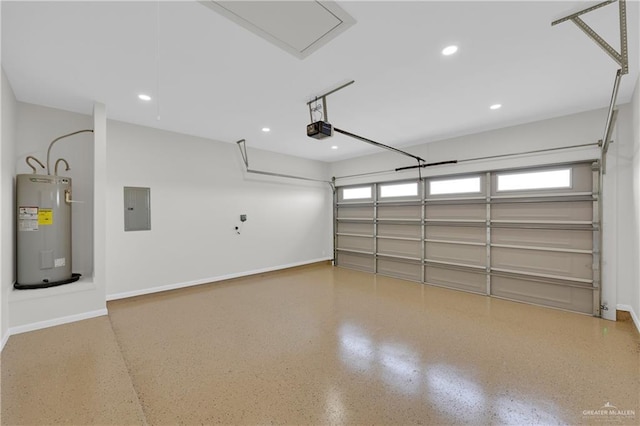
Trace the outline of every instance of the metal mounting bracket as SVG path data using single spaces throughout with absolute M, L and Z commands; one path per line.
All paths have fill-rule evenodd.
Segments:
M 238 146 L 242 156 L 244 164 L 247 169 L 249 168 L 248 158 L 246 148 L 246 139 L 242 139 L 236 142 Z
M 615 105 L 619 88 L 620 82 L 622 75 L 622 71 L 623 70 L 619 69 L 616 74 L 614 85 L 611 98 L 604 132 L 602 140 L 602 153 L 603 157 L 607 154 L 609 146 L 611 142 L 611 136 L 613 129 L 617 116 L 617 110 L 615 109 Z M 605 173 L 605 168 L 603 168 L 603 173 Z
M 280 177 L 301 180 L 315 182 L 328 183 L 333 191 L 335 187 L 333 181 L 324 180 L 291 175 L 273 172 L 266 171 L 254 170 L 250 169 L 249 164 L 248 156 L 246 148 L 246 139 L 242 139 L 236 142 L 242 156 L 244 164 L 245 164 L 247 173 L 257 174 L 276 177 Z
M 611 114 L 611 118 L 605 131 L 605 136 L 606 138 L 604 143 L 603 140 L 599 140 L 599 146 L 601 146 L 601 166 L 602 174 L 606 174 L 607 164 L 606 159 L 606 155 L 608 151 L 609 145 L 614 142 L 610 139 L 612 130 L 615 124 L 618 114 L 618 110 L 612 110 Z
M 354 83 L 356 80 L 352 80 L 344 84 L 319 96 L 315 96 L 315 98 L 307 103 L 309 109 L 310 117 L 310 122 L 313 123 L 314 121 L 313 112 L 314 110 L 311 105 L 316 103 L 320 100 L 322 100 L 323 117 L 323 121 L 329 122 L 326 98 L 327 96 L 340 90 Z
M 627 74 L 628 70 L 627 26 L 626 21 L 626 5 L 625 0 L 608 0 L 588 8 L 552 22 L 551 26 L 570 20 L 579 27 L 582 31 L 599 45 L 621 68 L 617 71 L 611 98 L 603 137 L 599 142 L 601 149 L 602 174 L 606 174 L 606 157 L 611 139 L 611 135 L 617 115 L 615 108 L 619 86 L 622 75 Z M 580 16 L 618 1 L 619 9 L 620 52 L 617 51 L 580 18 Z
M 626 20 L 626 5 L 625 0 L 608 0 L 606 1 L 552 22 L 552 26 L 556 25 L 569 20 L 581 29 L 584 33 L 598 44 L 621 68 L 623 75 L 628 73 L 627 29 Z M 620 44 L 620 53 L 615 49 L 600 36 L 587 24 L 580 18 L 580 16 L 615 2 L 619 3 Z

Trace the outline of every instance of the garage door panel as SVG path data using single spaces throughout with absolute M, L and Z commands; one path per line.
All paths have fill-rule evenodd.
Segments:
M 566 286 L 512 278 L 498 277 L 494 276 L 492 279 L 491 291 L 492 295 L 509 299 L 519 301 L 564 309 L 591 314 L 593 307 L 593 290 L 587 287 L 583 288 Z
M 378 206 L 378 218 L 393 219 L 397 218 L 408 219 L 421 219 L 421 205 L 416 205 L 384 206 L 380 205 L 382 206 Z
M 425 255 L 426 259 L 462 264 L 467 265 L 482 266 L 486 265 L 486 246 L 474 246 L 453 244 L 426 242 L 425 245 Z
M 421 225 L 394 224 L 390 224 L 380 223 L 378 225 L 377 232 L 379 236 L 395 237 L 412 238 L 421 238 Z
M 337 232 L 340 233 L 350 234 L 369 235 L 373 235 L 374 226 L 373 223 L 368 223 L 346 222 L 339 222 L 337 226 Z
M 461 220 L 465 219 L 472 220 L 486 219 L 486 204 L 465 204 L 463 205 L 427 205 L 425 208 L 425 214 L 427 219 L 448 219 Z
M 373 218 L 374 214 L 374 210 L 372 206 L 361 206 L 357 207 L 339 207 L 337 214 L 339 218 Z
M 455 289 L 484 294 L 486 293 L 486 276 L 483 274 L 449 269 L 432 266 L 425 266 L 425 281 L 426 283 Z
M 404 262 L 392 259 L 378 258 L 377 261 L 377 271 L 381 274 L 413 281 L 421 281 L 421 264 Z
M 593 181 L 599 178 L 590 161 L 579 164 L 564 164 L 424 178 L 419 197 L 414 194 L 390 198 L 382 197 L 381 189 L 390 183 L 370 184 L 372 196 L 366 199 L 343 202 L 337 206 L 336 264 L 347 267 L 454 289 L 591 314 L 599 314 L 600 292 L 592 287 L 601 279 L 592 266 L 599 252 L 593 228 L 597 227 L 598 197 L 592 197 Z
M 427 239 L 449 241 L 473 242 L 484 243 L 486 242 L 486 228 L 482 227 L 462 227 L 440 226 L 427 226 L 425 230 L 426 238 Z
M 374 246 L 374 239 L 369 237 L 338 236 L 337 241 L 337 248 L 373 252 Z
M 491 206 L 491 218 L 494 220 L 538 220 L 561 221 L 592 221 L 593 214 L 592 202 L 587 201 L 583 202 L 559 202 L 521 203 L 495 204 Z
M 337 257 L 337 264 L 342 267 L 359 270 L 367 272 L 374 272 L 374 257 L 371 255 L 362 255 L 354 253 L 342 252 L 338 252 Z
M 421 242 L 419 241 L 396 240 L 390 239 L 378 239 L 377 243 L 378 247 L 377 246 L 378 253 L 392 255 L 411 257 L 421 259 Z
M 510 270 L 565 277 L 592 280 L 592 264 L 593 260 L 591 254 L 571 253 L 553 252 L 534 250 L 511 249 L 494 247 L 491 253 L 491 267 Z
M 593 247 L 593 231 L 561 230 L 523 229 L 493 228 L 491 231 L 491 237 L 492 243 L 499 244 L 516 245 L 538 247 L 548 247 L 562 249 L 570 249 L 591 250 Z

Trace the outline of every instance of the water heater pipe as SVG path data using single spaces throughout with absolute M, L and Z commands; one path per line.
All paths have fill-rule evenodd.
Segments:
M 80 133 L 89 132 L 93 133 L 93 129 L 86 129 L 84 130 L 77 131 L 67 134 L 63 135 L 53 140 L 50 144 L 47 151 L 47 159 L 46 164 L 47 174 L 50 175 L 50 154 L 52 147 L 54 144 L 56 142 L 67 137 L 75 135 Z
M 25 162 L 26 160 L 27 165 L 32 168 L 33 172 L 33 174 L 37 174 L 37 172 L 36 167 L 32 165 L 29 161 L 30 160 L 35 160 L 42 168 L 46 168 L 45 167 L 38 159 L 33 156 L 29 155 L 31 156 L 27 156 Z
M 56 177 L 58 174 L 58 166 L 60 162 L 64 162 L 66 167 L 65 170 L 65 171 L 69 171 L 70 169 L 70 167 L 66 159 L 62 158 L 61 158 L 57 160 L 54 167 L 54 173 Z

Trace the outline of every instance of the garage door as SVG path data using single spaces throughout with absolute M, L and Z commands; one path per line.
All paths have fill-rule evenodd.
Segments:
M 599 170 L 589 162 L 523 170 L 497 171 L 471 175 L 440 177 L 408 182 L 392 182 L 337 188 L 336 209 L 335 259 L 336 265 L 460 290 L 590 314 L 599 315 L 599 233 L 598 194 Z

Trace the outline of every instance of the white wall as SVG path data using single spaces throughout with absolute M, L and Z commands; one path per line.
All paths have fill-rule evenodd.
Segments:
M 427 163 L 454 160 L 461 160 L 488 156 L 508 154 L 573 145 L 595 143 L 601 135 L 606 117 L 606 110 L 598 110 L 589 112 L 455 138 L 402 148 L 410 153 L 421 156 Z M 597 147 L 587 147 L 569 152 L 555 152 L 544 154 L 536 154 L 500 159 L 493 159 L 432 167 L 423 169 L 423 176 L 463 173 L 549 163 L 597 158 Z M 379 153 L 354 159 L 332 163 L 331 173 L 337 177 L 382 170 L 389 170 L 399 167 L 415 165 L 415 160 L 392 152 L 383 151 Z M 337 184 L 342 185 L 366 182 L 392 180 L 418 177 L 417 171 L 413 170 L 405 173 L 392 173 L 349 179 L 339 179 Z
M 5 296 L 4 270 L 5 254 L 0 242 L 0 352 L 1 352 L 8 338 L 8 317 L 8 310 L 6 305 L 8 300 Z M 4 170 L 4 164 L 2 164 L 3 156 L 3 151 L 5 144 L 5 139 L 2 135 L 4 126 L 2 117 L 4 93 L 3 87 L 6 80 L 2 66 L 1 60 L 2 56 L 1 51 L 2 41 L 1 43 L 2 2 L 0 2 L 0 160 L 1 170 Z M 7 207 L 4 198 L 4 174 L 0 174 L 0 236 L 4 236 L 6 231 L 2 222 L 2 216 L 3 206 Z
M 111 299 L 185 285 L 207 282 L 248 273 L 332 258 L 332 195 L 329 185 L 246 174 L 238 148 L 235 144 L 224 143 L 113 121 L 108 121 L 107 273 L 107 298 Z M 327 179 L 328 164 L 252 149 L 250 140 L 247 144 L 252 169 Z M 151 191 L 151 231 L 124 232 L 123 191 L 124 186 L 150 187 Z M 247 214 L 248 220 L 241 225 L 239 214 Z M 236 234 L 234 226 L 241 226 L 241 235 Z
M 105 104 L 95 102 L 93 110 L 94 148 L 94 157 L 93 161 L 94 167 L 93 179 L 94 187 L 94 202 L 93 239 L 94 243 L 93 258 L 93 282 L 96 287 L 96 296 L 102 308 L 106 309 L 106 289 L 107 277 L 106 273 L 107 257 L 106 247 L 107 243 L 107 113 Z
M 638 182 L 639 164 L 638 154 L 639 122 L 638 81 L 631 103 L 618 107 L 618 118 L 607 157 L 603 199 L 605 211 L 603 247 L 605 262 L 605 272 L 609 273 L 610 281 L 617 284 L 603 288 L 603 301 L 605 289 L 608 295 L 609 307 L 608 317 L 614 315 L 616 309 L 630 312 L 637 327 L 640 332 L 640 321 L 637 317 L 640 313 L 640 268 L 638 260 L 640 256 L 640 186 Z
M 632 190 L 633 172 L 637 186 L 638 178 L 637 128 L 638 112 L 636 92 L 636 106 L 625 105 L 620 108 L 620 113 L 609 154 L 604 182 L 602 301 L 610 308 L 602 314 L 606 319 L 615 319 L 615 310 L 620 304 L 632 307 L 638 313 L 638 255 L 637 246 L 638 188 L 635 189 L 635 205 Z M 433 142 L 404 148 L 408 152 L 421 156 L 428 162 L 458 160 L 568 146 L 595 143 L 602 137 L 607 111 L 603 109 L 446 140 Z M 427 168 L 423 171 L 423 176 L 462 173 L 594 159 L 600 156 L 597 146 L 538 154 L 523 155 L 504 159 L 493 159 Z M 330 172 L 337 177 L 374 171 L 387 170 L 414 164 L 411 159 L 394 153 L 383 152 L 369 156 L 333 163 Z M 383 174 L 337 180 L 338 185 L 411 178 L 417 177 L 417 171 Z M 635 130 L 635 170 L 631 165 Z M 635 213 L 636 225 L 632 222 Z
M 634 245 L 629 247 L 629 252 L 624 260 L 628 263 L 624 264 L 628 270 L 628 275 L 631 285 L 622 288 L 618 303 L 623 305 L 628 303 L 628 306 L 622 306 L 632 312 L 636 325 L 640 331 L 640 263 L 637 259 L 640 259 L 640 76 L 637 81 L 631 103 L 625 111 L 624 119 L 629 125 L 628 129 L 630 141 L 626 141 L 627 146 L 626 153 L 628 157 L 628 165 L 625 169 L 625 179 L 627 179 L 629 192 L 627 198 L 631 208 L 628 217 L 629 228 L 624 227 L 622 231 L 626 231 L 626 238 L 630 238 Z
M 0 233 L 2 237 L 0 244 L 0 351 L 8 337 L 9 319 L 9 311 L 8 307 L 9 295 L 12 290 L 15 279 L 15 222 L 14 217 L 15 213 L 14 204 L 15 148 L 17 106 L 15 96 L 3 70 L 1 70 L 1 124 L 0 159 L 1 166 L 0 187 Z

